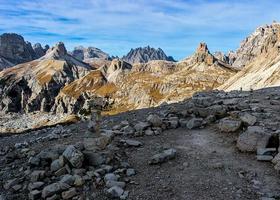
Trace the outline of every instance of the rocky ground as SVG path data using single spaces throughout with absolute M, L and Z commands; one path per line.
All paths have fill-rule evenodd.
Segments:
M 256 91 L 246 92 L 237 91 L 228 93 L 215 91 L 195 94 L 193 98 L 180 103 L 153 108 L 133 111 L 103 118 L 101 126 L 101 136 L 89 132 L 88 122 L 83 121 L 72 125 L 52 127 L 12 136 L 4 136 L 0 138 L 1 153 L 0 160 L 0 199 L 109 199 L 113 198 L 126 199 L 255 199 L 271 200 L 280 199 L 279 178 L 278 172 L 280 165 L 280 154 L 278 154 L 280 126 L 280 100 L 279 96 L 280 88 L 271 88 Z

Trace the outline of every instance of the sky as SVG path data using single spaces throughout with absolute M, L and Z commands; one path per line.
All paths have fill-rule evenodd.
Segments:
M 162 48 L 166 54 L 172 56 L 178 60 L 182 59 L 192 54 L 195 50 L 200 42 L 206 42 L 211 52 L 220 51 L 226 52 L 230 50 L 236 50 L 239 46 L 240 42 L 253 32 L 257 27 L 267 24 L 271 24 L 274 20 L 278 21 L 280 17 L 280 5 L 279 0 L 0 0 L 0 33 L 11 32 L 21 34 L 25 39 L 33 44 L 38 42 L 43 45 L 48 44 L 51 46 L 60 41 L 64 42 L 68 50 L 72 50 L 76 45 L 93 46 L 101 49 L 111 55 L 121 56 L 127 53 L 132 48 L 149 45 L 156 48 Z

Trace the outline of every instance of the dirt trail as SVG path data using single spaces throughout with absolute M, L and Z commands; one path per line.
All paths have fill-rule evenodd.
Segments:
M 236 150 L 234 142 L 234 136 L 225 135 L 212 128 L 196 130 L 177 129 L 164 132 L 161 136 L 156 136 L 139 138 L 144 144 L 143 148 L 133 149 L 128 149 L 129 162 L 139 172 L 136 176 L 132 178 L 138 185 L 129 187 L 130 194 L 128 199 L 144 199 L 142 200 L 171 199 L 178 200 L 185 199 L 198 200 L 213 199 L 259 199 L 280 194 L 279 182 L 279 177 L 273 167 L 270 163 L 258 162 L 253 154 L 248 154 L 240 153 Z M 168 147 L 173 147 L 177 149 L 178 155 L 176 159 L 158 166 L 149 166 L 148 161 L 151 156 Z

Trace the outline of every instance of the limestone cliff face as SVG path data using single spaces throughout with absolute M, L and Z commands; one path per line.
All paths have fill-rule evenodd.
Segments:
M 258 28 L 249 36 L 243 41 L 242 42 L 239 49 L 237 50 L 236 55 L 236 59 L 233 63 L 233 66 L 237 68 L 242 68 L 248 64 L 253 61 L 259 56 L 267 53 L 270 49 L 276 47 L 277 49 L 280 44 L 278 39 L 279 35 L 279 28 L 280 24 L 278 23 L 272 23 L 274 24 L 262 26 Z
M 233 64 L 236 66 L 243 66 L 241 71 L 239 72 L 225 83 L 220 89 L 231 90 L 236 90 L 242 89 L 247 90 L 254 89 L 258 89 L 266 87 L 276 86 L 280 86 L 280 24 L 274 22 L 272 25 L 260 27 L 242 43 L 241 48 L 237 52 L 237 59 Z

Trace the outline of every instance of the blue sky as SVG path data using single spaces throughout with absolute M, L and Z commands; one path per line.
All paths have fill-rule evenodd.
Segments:
M 25 39 L 33 43 L 39 42 L 43 44 L 48 44 L 52 45 L 62 40 L 65 43 L 68 50 L 72 50 L 74 46 L 81 45 L 98 47 L 112 55 L 116 55 L 121 56 L 125 54 L 132 48 L 149 45 L 155 47 L 160 47 L 168 54 L 179 60 L 193 53 L 199 42 L 203 41 L 207 43 L 209 48 L 212 52 L 220 50 L 222 51 L 235 50 L 243 39 L 260 25 L 269 24 L 274 20 L 279 20 L 280 16 L 280 5 L 279 0 L 163 0 L 0 0 L 0 33 L 9 32 L 14 32 L 23 35 Z

